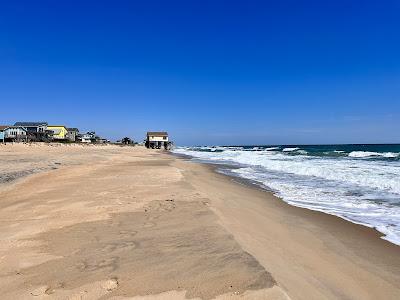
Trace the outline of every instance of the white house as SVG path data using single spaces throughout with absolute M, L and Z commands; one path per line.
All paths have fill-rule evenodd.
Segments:
M 19 126 L 10 126 L 4 129 L 4 138 L 9 140 L 16 141 L 26 141 L 28 137 L 27 136 L 27 130 L 25 127 Z
M 153 148 L 161 149 L 163 146 L 166 150 L 167 149 L 169 148 L 171 143 L 170 143 L 169 139 L 168 134 L 167 132 L 147 132 L 146 138 L 146 142 L 145 144 L 147 148 L 150 148 L 155 149 Z
M 95 137 L 90 133 L 84 133 L 86 134 L 82 134 L 81 137 L 81 142 L 84 143 L 92 143 L 92 139 Z

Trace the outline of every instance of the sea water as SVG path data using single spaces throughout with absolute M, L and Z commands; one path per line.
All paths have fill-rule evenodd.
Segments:
M 335 215 L 355 223 L 375 228 L 384 234 L 383 238 L 393 243 L 400 245 L 400 145 L 385 145 L 274 145 L 262 146 L 178 147 L 172 151 L 176 153 L 188 155 L 203 162 L 216 163 L 222 164 L 220 171 L 251 180 L 272 191 L 283 200 L 292 205 Z M 224 168 L 223 165 L 235 166 L 235 168 Z

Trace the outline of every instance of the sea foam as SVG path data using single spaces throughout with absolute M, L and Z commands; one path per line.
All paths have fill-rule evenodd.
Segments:
M 273 151 L 246 151 L 239 149 L 225 149 L 220 152 L 206 152 L 194 151 L 190 148 L 177 148 L 175 152 L 190 155 L 201 161 L 234 165 L 236 169 L 226 171 L 233 175 L 249 179 L 258 182 L 292 205 L 336 215 L 352 222 L 375 228 L 385 234 L 385 239 L 400 245 L 400 161 L 392 157 L 398 157 L 399 153 L 392 152 L 352 151 L 346 157 L 340 149 L 340 156 L 318 156 L 304 155 L 305 151 L 298 147 L 284 148 L 281 152 L 279 147 Z M 370 159 L 375 156 L 381 159 Z
M 295 151 L 300 149 L 297 147 L 291 147 L 293 148 L 287 147 L 289 148 L 285 148 L 281 151 L 286 152 L 290 152 Z
M 348 156 L 351 157 L 360 158 L 371 157 L 375 157 L 379 156 L 388 158 L 392 158 L 399 157 L 400 153 L 387 152 L 381 153 L 377 152 L 365 151 L 351 151 Z

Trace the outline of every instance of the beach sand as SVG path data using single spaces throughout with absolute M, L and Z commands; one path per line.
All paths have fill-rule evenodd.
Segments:
M 61 145 L 13 145 L 0 146 L 0 291 L 0 299 L 262 299 L 400 299 L 400 247 L 383 240 L 375 230 L 347 222 L 336 217 L 287 205 L 270 193 L 233 178 L 214 172 L 213 166 L 194 163 L 162 151 L 150 150 L 139 147 Z

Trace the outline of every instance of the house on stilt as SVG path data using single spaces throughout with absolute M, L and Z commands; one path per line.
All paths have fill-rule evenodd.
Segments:
M 163 149 L 168 150 L 172 147 L 172 143 L 169 139 L 168 133 L 166 132 L 147 132 L 146 138 L 145 145 L 147 148 L 156 149 L 160 149 L 165 148 Z

